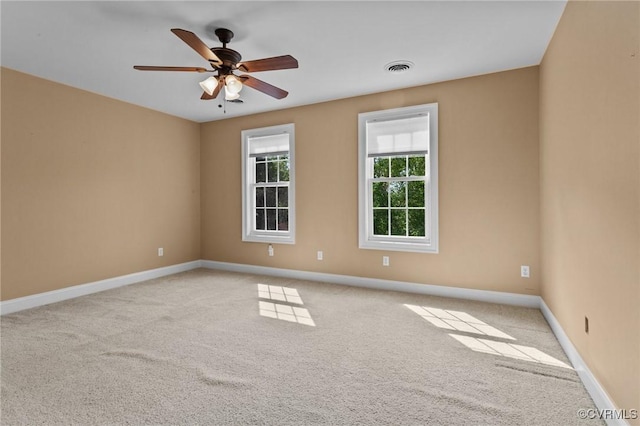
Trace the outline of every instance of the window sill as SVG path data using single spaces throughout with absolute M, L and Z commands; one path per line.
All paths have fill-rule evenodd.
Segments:
M 391 251 L 412 252 L 437 254 L 439 251 L 437 245 L 433 244 L 390 241 L 360 241 L 359 248 L 364 249 Z
M 252 234 L 248 235 L 244 235 L 242 239 L 243 242 L 253 242 L 275 244 L 295 244 L 295 237 L 292 235 L 257 235 Z

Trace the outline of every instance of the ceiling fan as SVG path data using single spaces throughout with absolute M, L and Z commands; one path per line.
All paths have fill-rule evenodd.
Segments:
M 288 95 L 287 91 L 245 74 L 235 76 L 234 71 L 238 70 L 248 73 L 264 71 L 298 68 L 298 62 L 292 55 L 287 55 L 241 62 L 242 57 L 239 52 L 226 47 L 234 35 L 232 31 L 225 28 L 217 28 L 215 32 L 223 46 L 210 48 L 192 32 L 181 29 L 171 29 L 171 31 L 210 63 L 212 70 L 200 67 L 160 66 L 148 66 L 136 65 L 133 69 L 145 71 L 174 71 L 208 73 L 216 73 L 216 74 L 199 83 L 204 92 L 200 99 L 207 100 L 216 99 L 223 87 L 225 92 L 225 100 L 229 101 L 238 100 L 240 92 L 245 85 L 278 99 L 284 98 Z

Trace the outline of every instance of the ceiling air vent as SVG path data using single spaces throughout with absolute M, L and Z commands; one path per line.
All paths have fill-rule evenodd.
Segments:
M 402 60 L 403 61 L 396 61 L 389 63 L 385 65 L 385 69 L 387 72 L 394 73 L 402 73 L 407 71 L 411 69 L 415 65 L 411 62 Z

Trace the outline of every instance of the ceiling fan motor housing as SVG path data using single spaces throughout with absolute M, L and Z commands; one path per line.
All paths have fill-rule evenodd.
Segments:
M 242 58 L 239 52 L 228 48 L 211 48 L 211 50 L 222 62 L 222 68 L 235 69 L 235 66 Z
M 216 28 L 215 33 L 223 45 L 221 48 L 213 48 L 209 49 L 222 61 L 222 66 L 218 66 L 220 69 L 222 75 L 230 74 L 233 70 L 237 68 L 236 65 L 241 59 L 240 53 L 234 50 L 227 48 L 226 46 L 234 36 L 234 34 L 231 30 L 224 28 Z

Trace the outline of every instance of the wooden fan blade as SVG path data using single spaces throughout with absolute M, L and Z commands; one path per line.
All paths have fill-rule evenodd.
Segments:
M 281 56 L 243 62 L 238 65 L 238 68 L 245 72 L 255 72 L 286 69 L 298 68 L 298 61 L 290 55 Z
M 288 92 L 284 90 L 260 80 L 251 76 L 243 75 L 239 77 L 243 84 L 271 96 L 277 99 L 285 98 L 288 94 Z
M 203 93 L 200 99 L 203 100 L 209 100 L 216 99 L 223 85 L 218 82 L 218 84 L 211 95 L 210 96 L 207 92 L 203 92 Z
M 193 33 L 189 31 L 180 29 L 171 29 L 171 31 L 205 59 L 216 64 L 222 64 L 222 62 L 211 50 L 207 45 L 203 42 Z
M 137 65 L 133 68 L 137 70 L 148 71 L 174 71 L 195 72 L 202 73 L 210 71 L 204 68 L 198 67 L 189 67 L 167 66 L 145 66 Z

